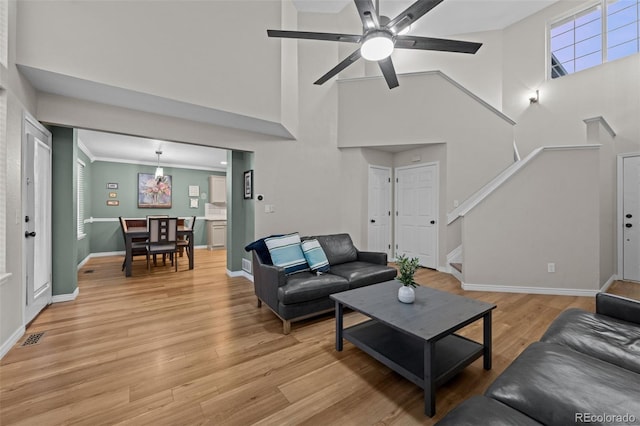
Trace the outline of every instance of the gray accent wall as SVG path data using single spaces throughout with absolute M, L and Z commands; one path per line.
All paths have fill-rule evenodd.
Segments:
M 77 154 L 76 133 L 74 129 L 54 126 L 50 127 L 52 134 L 52 295 L 66 295 L 74 293 L 78 285 L 77 274 L 77 245 L 76 220 L 77 216 L 76 179 L 76 166 Z
M 90 206 L 87 210 L 87 217 L 93 217 L 93 223 L 87 225 L 91 253 L 111 252 L 124 250 L 124 243 L 118 219 L 119 216 L 133 218 L 143 218 L 148 215 L 163 214 L 180 217 L 186 217 L 195 216 L 200 218 L 204 216 L 204 205 L 207 199 L 199 199 L 199 208 L 191 208 L 188 193 L 188 185 L 199 185 L 201 194 L 208 193 L 208 175 L 226 175 L 222 172 L 195 170 L 171 167 L 164 167 L 164 174 L 172 176 L 172 207 L 164 209 L 156 208 L 138 208 L 137 201 L 138 173 L 155 173 L 154 166 L 99 161 L 95 161 L 91 166 L 91 177 L 88 183 L 91 200 Z M 196 219 L 195 236 L 194 245 L 206 245 L 206 236 L 204 219 Z M 107 206 L 107 200 L 119 200 L 119 206 Z M 118 189 L 107 188 L 107 183 L 117 183 Z M 117 198 L 109 198 L 110 191 L 117 194 Z
M 255 184 L 256 176 L 254 171 L 254 199 L 244 199 L 244 171 L 253 170 L 253 153 L 245 152 L 229 151 L 228 156 L 229 172 L 227 178 L 227 192 L 231 194 L 230 200 L 231 200 L 227 213 L 227 247 L 229 251 L 235 255 L 227 257 L 227 269 L 230 271 L 238 271 L 242 270 L 242 258 L 250 259 L 250 254 L 244 251 L 244 247 L 254 240 L 255 203 L 254 201 L 256 193 L 255 188 Z

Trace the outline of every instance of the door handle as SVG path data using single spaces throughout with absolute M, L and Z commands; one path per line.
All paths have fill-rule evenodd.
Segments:
M 430 223 L 431 225 L 432 223 L 432 225 L 436 223 L 435 220 L 431 220 Z
M 632 214 L 626 214 L 626 216 L 625 217 L 630 219 L 631 218 L 633 217 Z
M 373 218 L 372 220 L 371 218 L 370 223 L 375 223 L 376 222 Z
M 630 223 L 626 223 L 628 224 L 625 224 L 626 229 L 627 228 L 631 228 L 633 225 Z
M 35 231 L 29 232 L 30 231 L 25 231 L 25 238 L 34 237 L 36 236 L 36 232 Z

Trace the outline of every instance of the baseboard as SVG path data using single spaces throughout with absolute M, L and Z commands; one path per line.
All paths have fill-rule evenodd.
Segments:
M 241 270 L 242 271 L 231 271 L 227 269 L 226 272 L 229 277 L 243 277 L 247 279 L 252 282 L 253 282 L 253 275 L 250 274 L 245 271 Z
M 72 301 L 76 299 L 79 293 L 79 289 L 77 286 L 73 293 L 70 294 L 66 294 L 56 295 L 52 297 L 52 303 L 58 303 Z
M 449 273 L 455 278 L 462 284 L 464 284 L 463 279 L 463 274 L 451 266 L 449 264 L 449 269 L 448 273 Z
M 618 274 L 614 274 L 606 281 L 600 289 L 600 292 L 606 292 L 608 289 L 613 283 L 615 281 L 619 279 L 617 275 Z
M 88 256 L 91 258 L 96 257 L 103 257 L 120 255 L 124 256 L 125 255 L 125 251 L 114 251 L 112 252 L 102 252 L 92 253 Z
M 471 284 L 462 282 L 462 287 L 464 290 L 473 291 L 499 292 L 506 293 L 520 293 L 537 294 L 550 295 L 573 296 L 593 297 L 602 290 L 569 289 L 567 288 L 555 288 L 533 287 L 521 287 L 497 285 L 477 284 Z
M 24 335 L 26 330 L 24 325 L 21 325 L 0 347 L 0 359 L 2 359 L 9 351 L 20 339 Z
M 89 253 L 77 266 L 77 270 L 79 270 L 91 259 L 92 255 L 90 254 Z

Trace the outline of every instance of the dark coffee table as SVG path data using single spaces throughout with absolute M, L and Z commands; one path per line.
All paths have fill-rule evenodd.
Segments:
M 453 377 L 482 355 L 485 370 L 491 369 L 491 312 L 496 305 L 425 287 L 415 288 L 416 297 L 414 304 L 405 304 L 398 301 L 397 294 L 400 283 L 393 280 L 386 282 L 330 295 L 336 303 L 336 350 L 341 351 L 343 347 L 343 338 L 418 386 L 424 389 L 425 414 L 432 417 L 435 413 L 435 389 Z M 476 321 L 483 318 L 483 344 L 479 343 L 453 333 Z M 364 322 L 343 330 L 343 310 L 345 306 L 372 318 Z

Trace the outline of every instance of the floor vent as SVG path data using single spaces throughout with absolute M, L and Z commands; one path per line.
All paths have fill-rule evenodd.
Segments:
M 250 274 L 252 273 L 252 263 L 250 260 L 242 258 L 242 269 L 246 272 Z
M 45 333 L 46 332 L 40 332 L 38 333 L 34 333 L 27 337 L 27 338 L 21 346 L 29 346 L 37 344 Z

